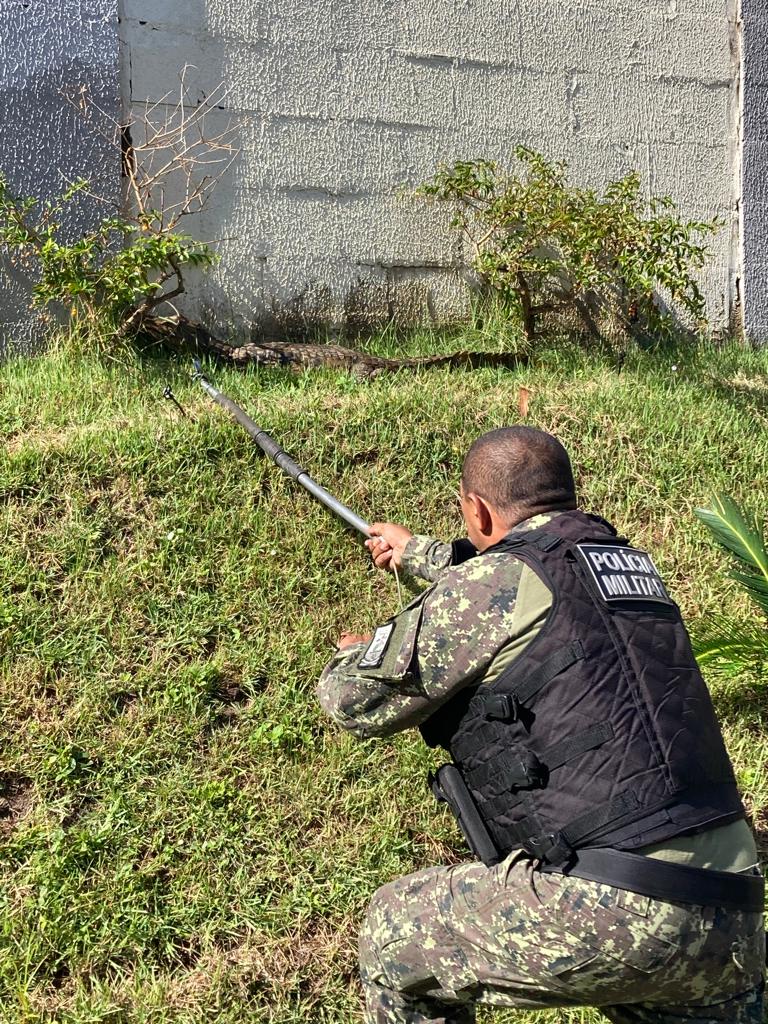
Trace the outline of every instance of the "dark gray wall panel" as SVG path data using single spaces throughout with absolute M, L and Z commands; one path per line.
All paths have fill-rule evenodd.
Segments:
M 94 191 L 118 203 L 120 194 L 120 160 L 118 147 L 100 136 L 94 122 L 103 130 L 109 129 L 109 119 L 119 120 L 120 103 L 119 90 L 118 0 L 0 0 L 0 166 L 17 194 L 48 198 L 59 194 L 74 178 L 87 177 L 94 182 Z M 37 318 L 29 312 L 30 285 L 23 274 L 6 263 L 0 263 L 0 350 L 32 346 L 39 331 Z M 84 196 L 70 215 L 70 226 L 82 227 L 98 218 L 100 205 Z M 93 104 L 91 122 L 78 113 L 64 96 L 87 96 Z M 95 113 L 96 106 L 106 112 L 107 119 Z
M 764 0 L 742 0 L 743 43 L 742 64 L 742 128 L 743 140 L 742 163 L 742 231 L 744 321 L 746 332 L 753 340 L 768 344 L 768 3 Z

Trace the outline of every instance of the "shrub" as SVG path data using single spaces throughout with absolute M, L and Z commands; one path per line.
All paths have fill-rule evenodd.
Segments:
M 107 325 L 121 333 L 159 304 L 183 292 L 183 267 L 211 265 L 215 257 L 211 247 L 176 231 L 164 231 L 160 212 L 148 209 L 135 224 L 119 216 L 104 217 L 94 227 L 71 242 L 65 240 L 62 224 L 69 206 L 90 184 L 85 180 L 78 180 L 55 200 L 41 203 L 33 197 L 19 198 L 11 194 L 4 176 L 0 172 L 0 241 L 13 261 L 24 266 L 35 278 L 32 293 L 34 306 L 45 307 L 53 303 L 61 303 L 70 315 L 92 328 Z
M 230 121 L 209 131 L 208 120 L 227 95 L 221 85 L 202 101 L 186 87 L 187 66 L 181 71 L 179 92 L 148 105 L 127 123 L 119 124 L 93 105 L 82 88 L 67 98 L 92 131 L 120 150 L 125 188 L 119 207 L 104 196 L 93 195 L 87 179 L 76 180 L 60 197 L 46 201 L 13 195 L 6 179 L 0 172 L 0 244 L 12 262 L 23 267 L 33 280 L 32 301 L 38 308 L 60 303 L 77 322 L 88 328 L 92 337 L 112 339 L 139 330 L 152 311 L 185 292 L 184 268 L 209 266 L 217 259 L 212 247 L 180 230 L 183 218 L 201 213 L 217 184 L 239 153 L 233 141 L 240 124 Z M 76 221 L 75 205 L 83 192 L 114 211 L 80 234 L 65 225 Z
M 471 265 L 486 287 L 499 294 L 519 317 L 528 340 L 535 339 L 541 315 L 565 311 L 575 312 L 593 336 L 600 333 L 596 317 L 606 312 L 625 328 L 650 330 L 658 337 L 672 331 L 675 321 L 658 294 L 663 292 L 698 327 L 705 325 L 705 302 L 694 275 L 703 265 L 709 252 L 699 239 L 715 232 L 720 222 L 682 221 L 670 197 L 652 198 L 648 205 L 641 195 L 639 176 L 634 172 L 608 185 L 603 194 L 568 183 L 565 162 L 553 162 L 523 146 L 514 151 L 525 168 L 522 177 L 505 173 L 493 162 L 484 160 L 460 161 L 442 168 L 416 191 L 431 200 L 451 203 L 456 211 L 452 222 L 472 249 Z

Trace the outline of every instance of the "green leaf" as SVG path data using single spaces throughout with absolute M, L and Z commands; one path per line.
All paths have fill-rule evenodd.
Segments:
M 768 552 L 763 534 L 756 519 L 749 522 L 736 504 L 730 497 L 721 494 L 713 497 L 711 509 L 696 508 L 695 513 L 705 524 L 718 542 L 738 559 L 761 576 L 768 582 Z
M 733 570 L 731 573 L 732 578 L 738 582 L 759 607 L 764 614 L 768 617 L 768 579 L 758 575 Z
M 768 630 L 760 623 L 735 624 L 727 622 L 718 622 L 716 630 L 709 636 L 694 643 L 694 651 L 700 666 L 716 663 L 737 671 L 762 667 L 768 659 Z
M 654 301 L 659 291 L 665 292 L 703 328 L 707 309 L 693 274 L 702 265 L 709 251 L 697 239 L 717 230 L 717 222 L 683 221 L 670 197 L 654 198 L 648 207 L 641 193 L 640 176 L 635 172 L 607 185 L 603 194 L 569 183 L 567 163 L 554 161 L 527 147 L 518 146 L 514 151 L 520 173 L 510 176 L 484 160 L 462 161 L 440 168 L 434 177 L 417 188 L 417 194 L 452 204 L 452 224 L 469 244 L 473 268 L 486 283 L 504 297 L 515 296 L 517 309 L 530 311 L 524 330 L 532 337 L 536 332 L 532 318 L 565 295 L 572 306 L 582 297 L 594 298 L 604 311 L 612 310 L 624 326 L 627 294 L 645 299 L 637 308 L 645 327 L 660 335 L 674 332 L 674 318 L 661 314 Z M 578 305 L 572 312 L 584 313 Z

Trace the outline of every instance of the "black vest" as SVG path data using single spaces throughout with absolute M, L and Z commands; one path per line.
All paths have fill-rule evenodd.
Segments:
M 494 683 L 463 690 L 421 726 L 426 742 L 447 748 L 499 853 L 521 847 L 547 864 L 567 863 L 577 849 L 607 847 L 628 851 L 742 818 L 744 811 L 707 688 L 698 670 L 678 608 L 669 597 L 648 554 L 632 548 L 605 521 L 574 511 L 560 514 L 538 530 L 510 535 L 490 550 L 508 552 L 534 570 L 552 591 L 554 604 L 540 633 Z

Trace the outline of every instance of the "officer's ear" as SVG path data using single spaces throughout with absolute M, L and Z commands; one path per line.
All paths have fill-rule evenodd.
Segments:
M 464 496 L 464 510 L 468 525 L 472 525 L 481 536 L 488 536 L 494 531 L 494 518 L 491 508 L 484 498 L 471 492 Z

